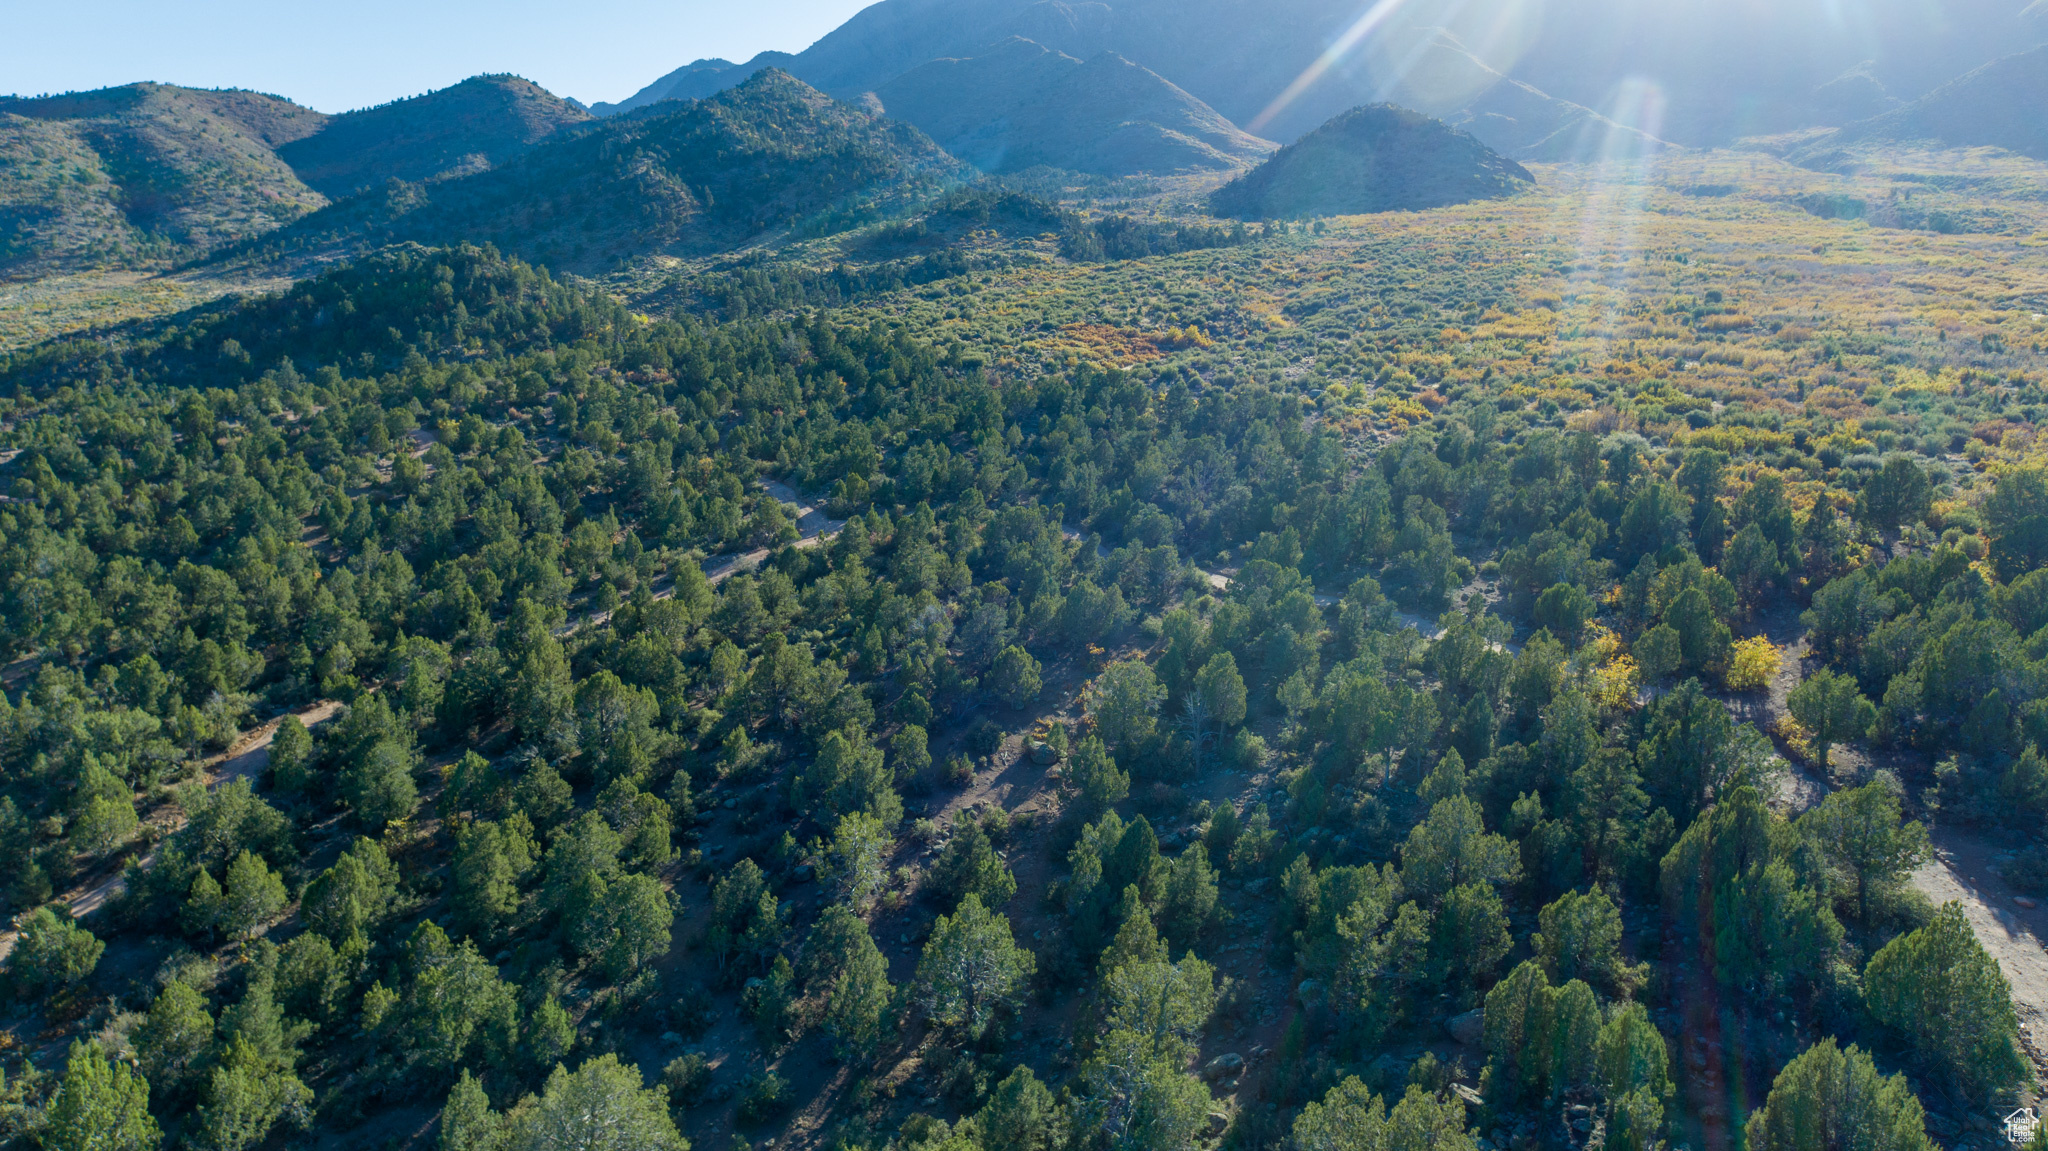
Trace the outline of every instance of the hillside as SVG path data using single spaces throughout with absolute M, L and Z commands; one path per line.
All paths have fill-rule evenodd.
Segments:
M 1241 168 L 1271 152 L 1275 146 L 1243 132 L 1200 101 L 1148 70 L 1107 51 L 1085 62 L 1020 37 L 1012 37 L 973 58 L 931 60 L 875 90 L 887 115 L 918 127 L 954 155 L 990 172 L 1015 171 L 1039 165 L 1105 175 Z
M 1845 36 L 1837 6 L 1817 0 L 1750 6 L 1605 0 L 1546 5 L 1417 3 L 1372 9 L 1380 15 L 1361 25 L 1359 6 L 1349 0 L 1276 0 L 1258 5 L 1222 0 L 880 0 L 794 57 L 774 56 L 696 78 L 697 84 L 733 83 L 770 63 L 841 99 L 858 97 L 933 59 L 969 58 L 1009 36 L 1021 36 L 1082 60 L 1108 50 L 1157 73 L 1249 131 L 1280 141 L 1292 140 L 1346 108 L 1391 97 L 1416 67 L 1409 49 L 1417 31 L 1445 26 L 1501 74 L 1560 100 L 1597 111 L 1664 139 L 1698 147 L 1820 123 L 1841 124 L 1839 108 L 1813 99 L 1816 90 L 1865 63 L 1886 91 L 1910 99 L 1990 59 L 2048 39 L 2048 20 L 2024 17 L 2010 0 L 1960 0 L 1934 7 L 1917 0 L 1869 0 L 1857 6 L 1857 34 Z M 1631 93 L 1655 93 L 1650 105 L 1617 103 Z M 1330 61 L 1326 48 L 1342 43 L 1349 49 Z
M 1358 108 L 1337 117 L 1212 194 L 1209 206 L 1215 214 L 1243 219 L 1273 219 L 1423 209 L 1511 195 L 1533 183 L 1533 177 L 1515 161 L 1505 159 L 1469 135 L 1419 113 L 1387 104 Z
M 537 147 L 490 171 L 430 184 L 394 184 L 312 216 L 247 252 L 260 258 L 349 252 L 391 241 L 488 243 L 562 268 L 597 269 L 638 254 L 712 252 L 785 227 L 857 221 L 887 205 L 911 202 L 971 173 L 915 129 L 834 100 L 772 69 L 709 99 L 653 106 Z
M 1505 76 L 1475 55 L 1446 28 L 1417 29 L 1415 43 L 1404 53 L 1408 68 L 1393 93 L 1393 102 L 1425 112 L 1469 133 L 1493 149 L 1516 159 L 1549 162 L 1638 156 L 1670 146 L 1637 126 L 1624 125 L 1581 105 L 1552 96 L 1528 83 Z
M 1836 148 L 1867 142 L 1929 141 L 1947 147 L 1998 147 L 2037 159 L 2048 160 L 2048 60 L 2048 45 L 1991 62 L 1962 76 L 1911 103 L 1848 126 L 1814 142 L 1796 156 L 1803 162 L 1824 164 Z
M 318 131 L 328 117 L 275 96 L 243 91 L 206 91 L 156 84 L 135 85 L 30 99 L 0 97 L 0 205 L 0 277 L 17 278 L 102 266 L 151 267 L 198 256 L 235 241 L 261 234 L 326 204 L 325 198 L 301 180 L 272 150 Z
M 333 200 L 392 179 L 419 181 L 464 174 L 493 167 L 539 143 L 564 126 L 590 120 L 590 114 L 522 77 L 488 74 L 412 98 L 331 117 L 318 133 L 286 144 L 277 151 L 305 183 Z

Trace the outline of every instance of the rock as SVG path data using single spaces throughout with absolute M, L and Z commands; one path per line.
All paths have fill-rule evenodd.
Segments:
M 2013 896 L 2013 902 L 2022 909 L 2035 909 L 2038 905 L 2037 900 L 2024 896 Z
M 1961 1127 L 1953 1119 L 1940 1112 L 1930 1110 L 1924 1113 L 1924 1122 L 1927 1130 L 1939 1138 L 1952 1140 L 1961 1133 Z
M 1473 1087 L 1463 1083 L 1452 1083 L 1451 1090 L 1454 1094 L 1466 1103 L 1468 1107 L 1480 1108 L 1485 1105 L 1483 1098 Z
M 666 1046 L 674 1046 L 681 1045 L 683 1041 L 682 1037 L 678 1033 L 671 1031 L 664 1031 L 660 1037 L 660 1042 Z
M 1243 890 L 1249 895 L 1259 895 L 1266 889 L 1270 882 L 1265 876 L 1245 882 Z
M 806 883 L 811 881 L 813 877 L 813 867 L 809 864 L 803 864 L 795 868 L 793 872 L 793 880 L 798 883 Z
M 1202 1070 L 1202 1078 L 1206 1081 L 1214 1081 L 1235 1076 L 1241 1072 L 1245 1064 L 1244 1057 L 1235 1053 L 1225 1053 L 1211 1060 Z
M 1221 1135 L 1229 1126 L 1229 1117 L 1226 1113 L 1218 1111 L 1209 1113 L 1208 1118 L 1208 1134 L 1212 1137 Z
M 737 804 L 737 800 L 733 798 L 729 798 L 724 800 L 721 806 L 727 810 L 732 810 L 736 808 Z
M 1452 1039 L 1465 1046 L 1478 1046 L 1484 1038 L 1484 1014 L 1482 1009 L 1476 1009 L 1446 1018 L 1442 1026 Z

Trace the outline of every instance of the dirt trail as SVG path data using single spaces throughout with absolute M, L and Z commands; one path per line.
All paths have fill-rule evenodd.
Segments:
M 834 538 L 845 525 L 844 520 L 831 520 L 815 501 L 804 496 L 788 484 L 775 480 L 766 480 L 762 483 L 766 491 L 778 501 L 796 506 L 796 522 L 801 536 L 792 546 L 803 548 L 815 547 Z M 714 558 L 706 569 L 707 579 L 714 585 L 736 574 L 756 570 L 769 556 L 771 549 L 759 548 L 748 552 Z
M 1936 858 L 1913 874 L 1910 883 L 1938 906 L 1952 900 L 1960 903 L 1978 939 L 1997 960 L 2011 987 L 2013 1002 L 2021 1020 L 2022 1036 L 2037 1070 L 2048 1072 L 2048 953 L 2042 942 L 2048 939 L 2048 908 L 2029 898 L 2024 905 L 1996 871 L 2001 849 L 1977 835 L 1937 827 L 1931 834 Z
M 218 788 L 238 778 L 255 776 L 268 762 L 268 750 L 283 716 L 279 717 L 243 733 L 228 749 L 204 762 L 203 772 L 208 788 Z M 51 901 L 66 906 L 74 917 L 85 917 L 125 891 L 125 865 L 103 874 L 96 874 L 81 884 Z M 333 717 L 343 706 L 336 700 L 323 700 L 296 714 L 308 729 Z M 167 819 L 155 821 L 162 837 L 182 827 L 183 815 L 172 805 L 165 805 L 171 809 Z M 18 933 L 11 927 L 0 934 L 0 962 L 10 954 Z M 138 861 L 146 866 L 155 855 L 154 847 Z
M 2016 903 L 2019 894 L 2002 881 L 1996 867 L 2007 851 L 1992 838 L 1963 828 L 1937 827 L 1930 830 L 1934 857 L 1911 875 L 1909 883 L 1938 906 L 1953 900 L 1960 903 L 1980 943 L 1996 958 L 2011 987 L 2014 1006 L 2021 1019 L 2025 1043 L 2038 1072 L 2048 1073 L 2048 907 Z M 1838 785 L 1837 778 L 1852 786 L 1869 778 L 1878 768 L 1889 768 L 1903 776 L 1916 765 L 1909 754 L 1844 747 L 1832 749 L 1829 773 L 1799 765 L 1773 736 L 1788 767 L 1776 780 L 1771 804 L 1790 818 L 1819 804 Z M 1787 714 L 1789 693 L 1803 679 L 1810 650 L 1805 629 L 1791 605 L 1783 605 L 1758 619 L 1761 632 L 1781 647 L 1781 666 L 1758 705 L 1733 705 L 1737 718 L 1752 722 L 1768 734 L 1773 723 Z

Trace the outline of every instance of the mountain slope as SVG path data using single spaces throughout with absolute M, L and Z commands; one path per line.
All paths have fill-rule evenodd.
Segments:
M 591 119 L 590 114 L 525 79 L 506 74 L 471 77 L 451 87 L 385 105 L 330 117 L 319 133 L 285 144 L 278 153 L 308 185 L 336 200 L 392 178 L 417 181 L 494 166 L 538 143 L 562 127 Z
M 1085 63 L 1021 37 L 1012 37 L 973 58 L 930 60 L 875 91 L 888 115 L 915 125 L 952 153 L 987 171 L 1013 171 L 1039 165 L 1107 175 L 1239 168 L 1270 153 L 1276 146 L 1245 133 L 1206 105 L 1152 72 L 1108 52 Z
M 1396 95 L 1416 66 L 1409 51 L 1417 30 L 1447 27 L 1500 75 L 1663 139 L 1696 146 L 1825 122 L 1814 91 L 1866 62 L 1883 89 L 1907 98 L 1998 55 L 2048 39 L 2048 20 L 2023 16 L 2012 0 L 1863 0 L 1848 28 L 1835 0 L 1802 0 L 1734 7 L 1705 0 L 1581 0 L 1570 5 L 1414 0 L 1398 5 L 1362 6 L 1350 0 L 1100 0 L 880 0 L 793 58 L 775 58 L 794 75 L 836 96 L 854 99 L 933 59 L 969 57 L 1013 34 L 1082 60 L 1110 50 L 1162 76 L 1249 131 L 1280 140 L 1294 139 L 1343 109 Z M 771 61 L 767 58 L 699 79 L 700 83 L 734 82 Z M 1475 106 L 1483 92 L 1467 92 L 1456 107 Z M 1331 45 L 1351 47 L 1326 61 Z
M 488 172 L 429 184 L 393 184 L 320 212 L 245 253 L 260 257 L 341 254 L 390 241 L 485 242 L 562 267 L 594 269 L 637 254 L 715 251 L 791 225 L 820 226 L 923 197 L 972 173 L 911 126 L 876 118 L 771 69 L 711 99 L 653 106 L 543 144 Z
M 787 53 L 770 51 L 761 53 L 743 65 L 719 58 L 700 59 L 666 74 L 622 101 L 615 103 L 597 102 L 590 106 L 591 115 L 601 117 L 620 114 L 666 100 L 701 99 L 738 84 L 765 67 L 785 67 L 796 58 Z
M 1869 141 L 1929 140 L 1951 147 L 1993 146 L 2048 161 L 2048 45 L 1997 60 L 1960 77 L 1908 105 L 1845 127 L 1811 144 L 1796 157 L 1803 163 L 1818 161 L 1842 146 Z
M 1248 219 L 1354 214 L 1396 210 L 1416 210 L 1510 195 L 1534 182 L 1527 171 L 1470 136 L 1416 112 L 1383 103 L 1356 109 L 1337 117 L 1211 195 L 1211 210 L 1219 215 Z
M 1665 142 L 1637 128 L 1619 123 L 1584 106 L 1556 98 L 1531 85 L 1501 74 L 1466 48 L 1449 29 L 1420 29 L 1421 40 L 1407 54 L 1410 66 L 1392 95 L 1397 103 L 1440 118 L 1507 156 L 1534 161 L 1565 161 L 1638 155 L 1665 147 Z
M 0 182 L 0 276 L 38 275 L 97 266 L 151 266 L 198 255 L 266 231 L 324 205 L 326 199 L 303 182 L 272 150 L 317 131 L 328 117 L 278 97 L 243 91 L 206 91 L 155 84 L 134 85 L 34 99 L 0 98 L 0 169 L 13 177 Z

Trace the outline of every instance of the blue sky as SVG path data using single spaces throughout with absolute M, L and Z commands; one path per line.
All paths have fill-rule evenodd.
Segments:
M 30 95 L 150 80 L 200 87 L 241 87 L 280 94 L 325 112 L 338 112 L 413 95 L 483 72 L 514 72 L 583 102 L 616 101 L 678 65 L 703 57 L 746 58 L 763 49 L 799 51 L 865 6 L 869 0 L 353 0 L 313 4 L 302 0 L 0 0 L 0 92 Z

